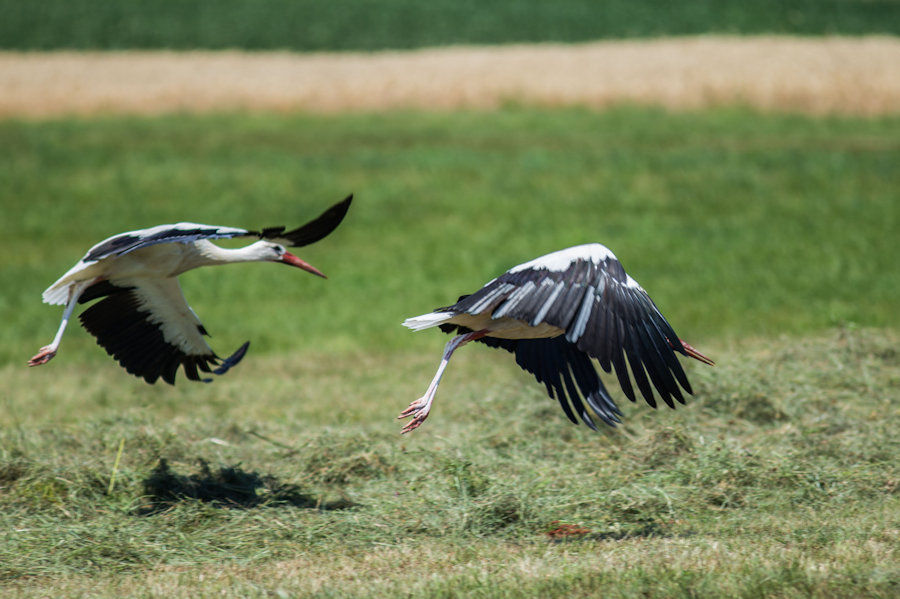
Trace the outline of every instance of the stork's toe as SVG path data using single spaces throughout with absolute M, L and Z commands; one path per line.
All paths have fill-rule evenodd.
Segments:
M 408 407 L 402 412 L 398 415 L 397 419 L 402 419 L 413 415 L 427 405 L 427 398 L 428 397 L 424 396 L 410 403 Z
M 28 366 L 32 367 L 42 365 L 50 361 L 57 353 L 56 349 L 50 346 L 45 346 L 34 356 L 28 361 Z
M 407 433 L 419 427 L 425 420 L 430 412 L 431 405 L 428 394 L 412 402 L 397 418 L 401 419 L 412 416 L 412 419 L 402 428 L 401 433 Z

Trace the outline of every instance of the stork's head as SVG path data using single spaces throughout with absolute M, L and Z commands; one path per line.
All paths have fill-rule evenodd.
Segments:
M 327 278 L 324 274 L 313 266 L 287 251 L 284 246 L 274 243 L 266 241 L 260 241 L 252 245 L 257 246 L 260 255 L 260 259 L 266 261 L 279 262 L 300 268 L 306 271 L 323 278 Z

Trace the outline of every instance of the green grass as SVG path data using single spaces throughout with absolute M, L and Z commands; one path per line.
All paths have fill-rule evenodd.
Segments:
M 900 275 L 895 259 L 900 119 L 820 119 L 729 110 L 677 115 L 646 109 L 540 111 L 512 108 L 490 113 L 357 115 L 340 117 L 223 115 L 0 123 L 0 323 L 0 596 L 354 596 L 477 597 L 590 596 L 893 597 L 900 591 L 897 404 L 900 375 L 895 317 Z M 454 357 L 430 420 L 410 437 L 400 437 L 394 416 L 425 389 L 445 340 L 436 332 L 412 334 L 398 322 L 469 292 L 510 266 L 552 250 L 589 241 L 609 244 L 687 340 L 719 362 L 717 368 L 688 364 L 697 399 L 675 412 L 625 404 L 626 426 L 598 434 L 567 424 L 560 409 L 507 355 L 473 344 Z M 23 362 L 53 336 L 61 309 L 40 304 L 40 292 L 96 242 L 111 233 L 179 219 L 249 227 L 298 224 L 351 191 L 358 197 L 345 223 L 328 239 L 297 252 L 331 276 L 327 281 L 268 264 L 195 271 L 182 277 L 186 294 L 222 354 L 249 337 L 252 349 L 241 365 L 211 385 L 149 386 L 121 371 L 78 325 L 69 329 L 59 356 L 47 366 L 27 370 Z M 561 522 L 590 531 L 561 541 L 547 535 Z
M 739 0 L 632 1 L 628 0 L 541 2 L 537 0 L 511 0 L 483 2 L 468 0 L 436 0 L 425 3 L 412 0 L 334 0 L 326 3 L 309 0 L 159 0 L 153 2 L 86 0 L 44 0 L 40 2 L 0 0 L 0 47 L 9 49 L 224 48 L 317 50 L 372 50 L 458 44 L 489 44 L 519 42 L 573 42 L 605 38 L 642 37 L 712 33 L 768 33 L 814 35 L 831 34 L 894 34 L 900 33 L 900 3 L 894 0 L 761 0 L 746 3 Z
M 617 432 L 594 433 L 567 423 L 559 410 L 507 357 L 480 347 L 466 347 L 452 367 L 429 422 L 412 436 L 401 438 L 392 416 L 425 385 L 436 356 L 397 352 L 363 359 L 359 365 L 306 352 L 270 359 L 208 386 L 148 387 L 109 367 L 88 371 L 61 362 L 51 377 L 12 366 L 4 367 L 0 438 L 0 590 L 7 596 L 310 596 L 531 597 L 549 593 L 571 596 L 892 597 L 900 590 L 897 549 L 900 538 L 900 438 L 896 433 L 899 368 L 896 332 L 849 329 L 814 336 L 709 346 L 720 363 L 715 369 L 690 366 L 698 398 L 676 412 L 626 405 L 626 425 Z M 238 497 L 231 505 L 169 497 L 166 492 L 201 487 Z M 586 529 L 585 534 L 555 540 L 547 534 L 562 522 Z M 120 440 L 125 442 L 112 491 L 108 491 Z M 167 460 L 168 476 L 160 476 L 160 459 Z
M 290 349 L 336 352 L 414 348 L 431 351 L 439 342 L 430 334 L 413 335 L 398 325 L 403 319 L 455 301 L 512 266 L 551 251 L 586 242 L 604 242 L 651 295 L 682 336 L 700 348 L 703 338 L 735 339 L 783 332 L 804 333 L 851 322 L 870 327 L 894 323 L 900 278 L 896 257 L 900 210 L 896 196 L 900 158 L 900 119 L 814 119 L 733 111 L 674 115 L 660 111 L 623 109 L 600 114 L 580 110 L 544 111 L 512 109 L 493 113 L 429 115 L 411 113 L 342 117 L 222 116 L 0 124 L 0 289 L 0 316 L 7 340 L 0 348 L 0 363 L 20 363 L 53 336 L 61 310 L 40 304 L 40 292 L 77 261 L 91 245 L 113 233 L 180 220 L 254 228 L 280 224 L 295 226 L 352 191 L 357 198 L 345 224 L 333 236 L 298 253 L 332 277 L 328 282 L 274 265 L 245 265 L 195 271 L 182 277 L 187 297 L 214 336 L 213 345 L 223 353 L 250 338 L 251 356 Z M 60 360 L 106 361 L 89 336 L 74 326 L 65 339 Z

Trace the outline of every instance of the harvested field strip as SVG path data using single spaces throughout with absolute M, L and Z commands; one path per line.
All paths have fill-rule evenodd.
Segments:
M 896 113 L 900 107 L 900 39 L 889 37 L 842 38 L 736 37 L 704 36 L 643 41 L 603 42 L 573 45 L 546 44 L 491 47 L 459 47 L 401 52 L 317 54 L 224 52 L 0 53 L 0 117 L 47 117 L 66 114 L 198 112 L 235 110 L 336 112 L 405 109 L 491 109 L 510 102 L 532 105 L 602 107 L 623 103 L 651 104 L 681 110 L 737 103 L 764 110 L 869 115 Z

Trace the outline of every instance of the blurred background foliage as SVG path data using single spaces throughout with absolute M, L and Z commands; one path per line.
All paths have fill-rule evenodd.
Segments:
M 560 0 L 552 2 L 537 0 L 433 0 L 425 3 L 417 0 L 161 0 L 42 0 L 38 2 L 0 0 L 0 48 L 24 50 L 71 49 L 278 49 L 308 51 L 401 49 L 440 45 L 545 42 L 577 42 L 600 39 L 702 34 L 706 33 L 737 34 L 855 35 L 900 33 L 900 3 L 896 0 L 715 0 L 604 0 Z

